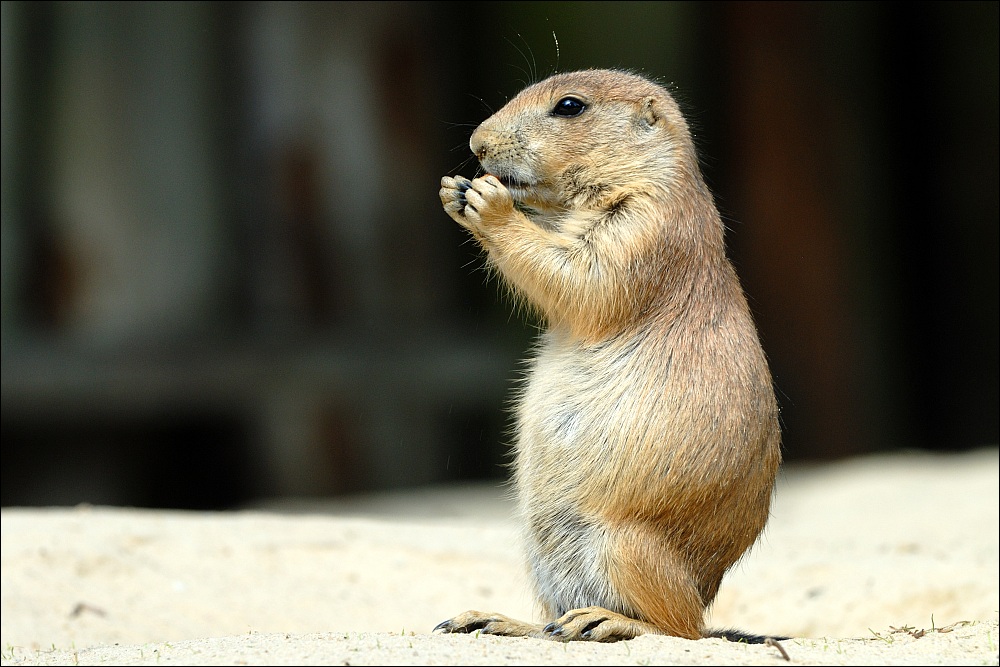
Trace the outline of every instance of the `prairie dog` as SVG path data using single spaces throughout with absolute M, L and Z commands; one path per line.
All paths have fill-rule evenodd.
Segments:
M 530 574 L 545 621 L 534 625 L 497 614 L 469 611 L 441 623 L 435 630 L 614 642 L 650 632 L 695 639 L 706 635 L 703 613 L 715 598 L 724 574 L 755 541 L 766 523 L 780 457 L 778 410 L 768 367 L 739 280 L 725 253 L 722 221 L 702 176 L 687 124 L 669 92 L 646 78 L 621 71 L 589 70 L 556 75 L 527 87 L 475 130 L 469 145 L 487 174 L 479 178 L 444 177 L 439 192 L 445 211 L 479 241 L 493 266 L 522 298 L 540 311 L 546 324 L 517 403 L 514 482 Z

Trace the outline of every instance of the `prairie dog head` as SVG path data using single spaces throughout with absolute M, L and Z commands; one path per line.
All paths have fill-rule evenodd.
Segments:
M 587 70 L 555 75 L 524 89 L 474 131 L 469 145 L 485 170 L 498 178 L 508 188 L 516 202 L 541 211 L 601 209 L 625 191 L 642 191 L 655 186 L 670 188 L 672 182 L 682 174 L 699 173 L 687 125 L 675 101 L 665 89 L 643 77 L 615 70 Z

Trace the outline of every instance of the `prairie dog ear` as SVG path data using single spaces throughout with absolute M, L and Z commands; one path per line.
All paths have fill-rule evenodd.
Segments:
M 640 119 L 643 124 L 649 127 L 655 127 L 662 119 L 663 115 L 656 98 L 652 96 L 643 99 L 640 103 Z

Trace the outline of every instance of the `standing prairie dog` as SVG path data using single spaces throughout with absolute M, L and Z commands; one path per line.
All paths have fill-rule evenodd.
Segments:
M 768 367 L 739 281 L 725 253 L 722 221 L 702 177 L 687 124 L 669 92 L 644 77 L 620 71 L 592 70 L 559 74 L 527 87 L 475 130 L 469 144 L 487 174 L 471 181 L 460 176 L 442 178 L 440 195 L 445 211 L 481 243 L 491 264 L 522 298 L 539 310 L 547 323 L 516 407 L 515 484 L 530 574 L 545 622 L 530 624 L 497 614 L 468 611 L 442 623 L 435 630 L 605 641 L 656 633 L 695 639 L 707 635 L 702 616 L 717 594 L 723 575 L 757 539 L 767 520 L 780 454 L 778 412 Z

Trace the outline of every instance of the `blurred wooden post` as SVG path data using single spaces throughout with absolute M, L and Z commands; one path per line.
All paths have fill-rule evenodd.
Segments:
M 820 458 L 847 456 L 867 449 L 862 429 L 855 340 L 856 330 L 850 292 L 849 241 L 837 216 L 837 159 L 830 127 L 836 127 L 843 100 L 818 77 L 815 11 L 800 4 L 726 3 L 724 28 L 728 53 L 732 179 L 736 200 L 727 207 L 737 218 L 735 237 L 743 260 L 739 269 L 745 281 L 755 284 L 751 300 L 776 379 L 790 453 Z

